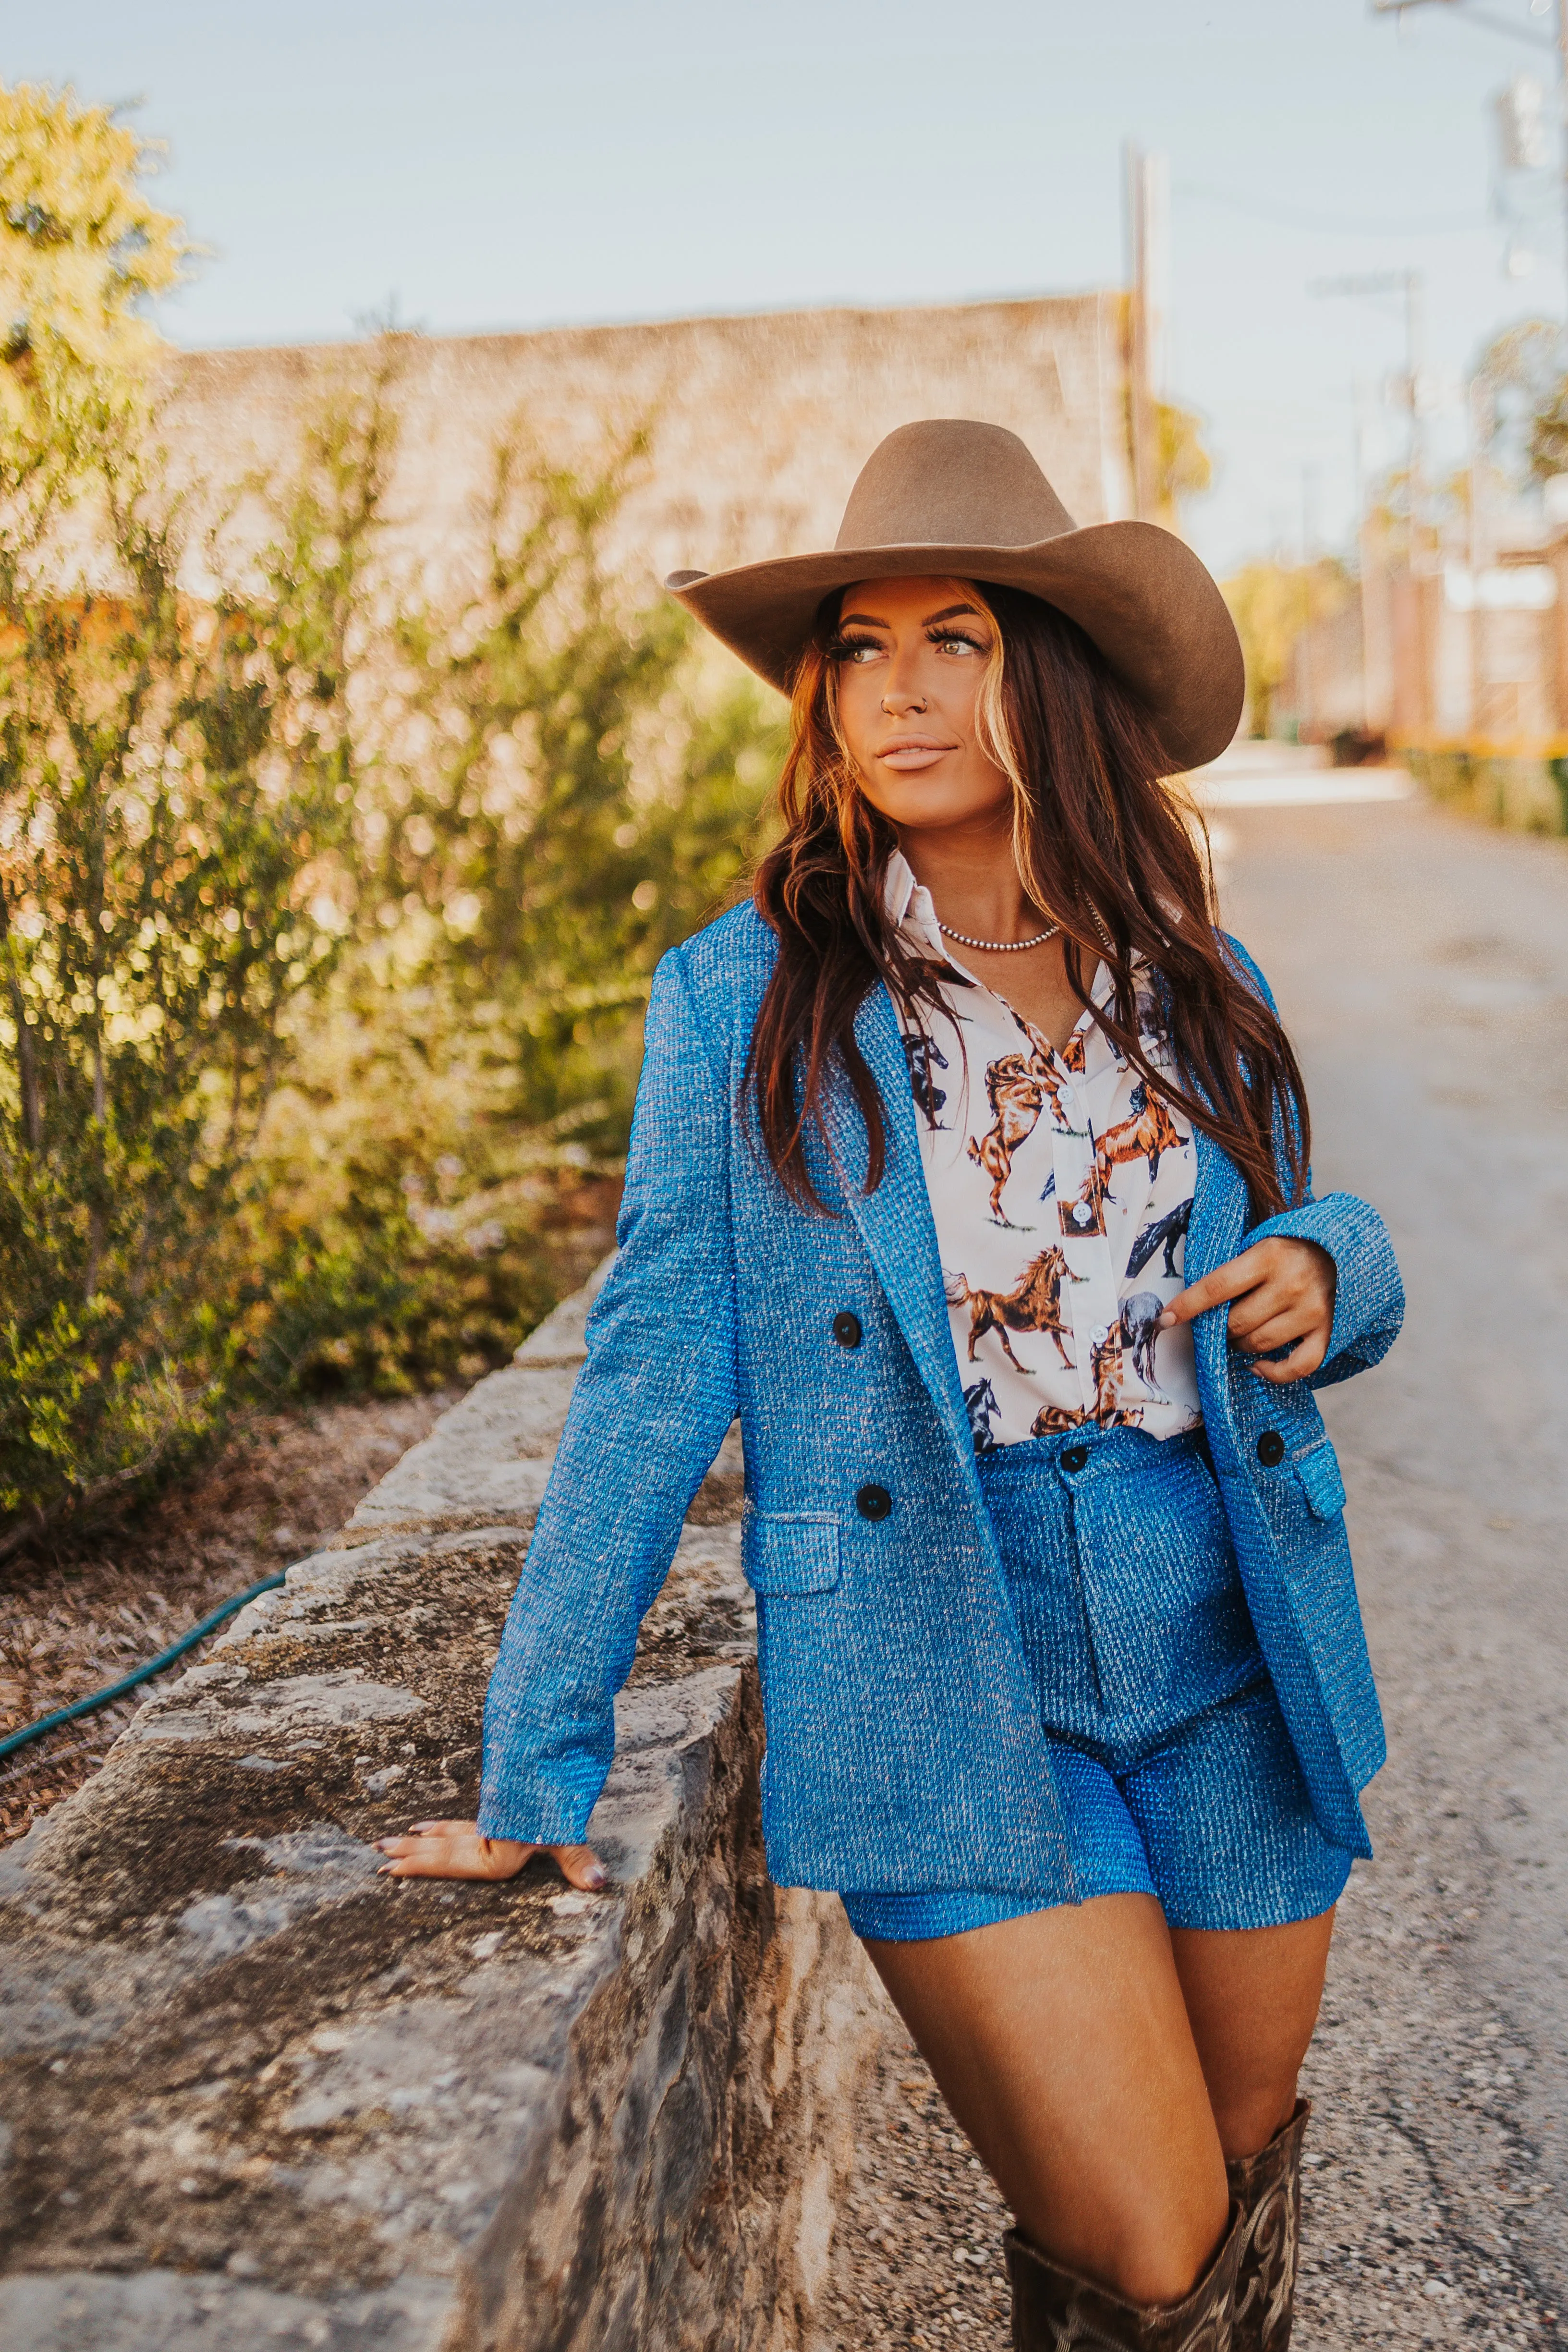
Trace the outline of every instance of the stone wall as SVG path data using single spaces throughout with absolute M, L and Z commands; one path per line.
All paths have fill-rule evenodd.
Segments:
M 653 428 L 653 464 L 619 519 L 619 558 L 646 589 L 674 568 L 703 568 L 832 543 L 849 487 L 875 442 L 896 425 L 926 415 L 964 415 L 1010 426 L 1030 446 L 1076 520 L 1088 524 L 1129 511 L 1121 296 L 1099 293 L 916 309 L 820 310 L 473 337 L 408 338 L 395 391 L 402 434 L 388 512 L 402 547 L 439 572 L 460 567 L 479 543 L 476 511 L 487 488 L 494 445 L 519 417 L 545 447 L 568 454 L 599 445 L 607 426 L 647 418 Z M 171 387 L 170 437 L 183 471 L 214 490 L 290 458 L 302 419 L 342 370 L 363 364 L 362 345 L 197 352 L 182 358 Z
M 99 1774 L 0 1860 L 0 2342 L 15 2352 L 210 2352 L 240 2345 L 411 2352 L 649 2352 L 716 2345 L 785 2352 L 811 2344 L 862 2074 L 878 2036 L 878 1998 L 835 1900 L 771 1887 L 761 1854 L 757 1774 L 761 1741 L 750 1598 L 738 1570 L 739 1462 L 725 1453 L 698 1498 L 617 1712 L 617 1759 L 590 1832 L 614 1875 L 607 1895 L 577 1894 L 541 1863 L 502 1887 L 381 1878 L 372 1839 L 421 1815 L 473 1812 L 485 1680 L 581 1354 L 589 1286 L 439 1423 L 365 1500 L 337 1546 L 296 1565 L 200 1664 L 141 1710 Z

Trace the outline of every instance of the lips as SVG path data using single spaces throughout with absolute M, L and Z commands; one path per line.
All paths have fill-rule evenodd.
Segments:
M 915 772 L 926 768 L 958 747 L 951 741 L 946 741 L 925 735 L 903 734 L 893 739 L 879 751 L 876 756 L 881 763 L 903 772 Z

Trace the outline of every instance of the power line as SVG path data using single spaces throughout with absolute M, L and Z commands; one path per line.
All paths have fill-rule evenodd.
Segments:
M 1551 35 L 1532 32 L 1521 26 L 1492 15 L 1485 10 L 1469 7 L 1464 0 L 1443 0 L 1443 5 L 1461 6 L 1463 12 L 1458 20 L 1538 48 L 1553 49 L 1558 46 Z M 1430 0 L 1372 0 L 1375 13 L 1392 14 L 1400 21 L 1408 8 L 1430 4 Z
M 1301 228 L 1331 233 L 1373 236 L 1410 236 L 1454 234 L 1465 230 L 1481 230 L 1489 226 L 1486 215 L 1474 212 L 1420 222 L 1380 222 L 1305 214 L 1202 184 L 1179 182 L 1173 191 L 1178 196 L 1209 202 L 1224 208 Z

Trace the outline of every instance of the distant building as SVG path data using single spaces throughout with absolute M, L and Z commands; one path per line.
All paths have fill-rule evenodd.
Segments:
M 1538 752 L 1568 732 L 1568 538 L 1563 516 L 1541 512 L 1519 499 L 1498 516 L 1483 557 L 1458 539 L 1429 552 L 1421 570 L 1387 560 L 1373 523 L 1362 530 L 1361 575 L 1349 604 L 1298 637 L 1278 710 L 1282 723 L 1315 741 L 1363 728 L 1407 745 L 1487 744 Z
M 649 587 L 664 573 L 831 545 L 852 479 L 877 440 L 898 425 L 929 415 L 961 415 L 1009 425 L 1027 442 L 1078 522 L 1099 522 L 1131 511 L 1124 296 L 1091 293 L 916 309 L 812 310 L 486 336 L 407 338 L 397 390 L 402 437 L 389 511 L 395 537 L 434 572 L 462 568 L 481 544 L 476 515 L 488 484 L 492 449 L 517 418 L 553 457 L 587 453 L 614 426 L 646 418 L 653 432 L 653 465 L 623 507 L 614 541 L 619 561 Z M 171 442 L 183 470 L 214 491 L 237 485 L 249 471 L 287 464 L 304 416 L 363 346 L 320 345 L 197 352 L 179 359 L 172 385 Z

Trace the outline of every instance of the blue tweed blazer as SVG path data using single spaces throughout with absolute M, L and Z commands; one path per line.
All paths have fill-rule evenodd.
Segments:
M 895 1008 L 880 986 L 863 1003 L 855 1031 L 886 1107 L 888 1160 L 882 1184 L 865 1193 L 866 1131 L 846 1087 L 835 1097 L 812 1173 L 834 1216 L 810 1217 L 789 1201 L 758 1146 L 739 1098 L 747 1048 L 776 950 L 771 931 L 747 906 L 730 912 L 663 959 L 653 982 L 615 1265 L 589 1320 L 588 1349 L 488 1691 L 480 1825 L 489 1835 L 552 1843 L 581 1842 L 613 1754 L 613 1699 L 631 1670 L 639 1624 L 665 1577 L 688 1506 L 737 1413 L 746 1454 L 743 1567 L 756 1595 L 767 1740 L 762 1801 L 768 1864 L 777 1883 L 834 1889 L 998 1888 L 1070 1901 L 1075 1893 L 1050 1763 L 976 1471 Z M 1202 1411 L 1253 1620 L 1321 1827 L 1343 1848 L 1370 1852 L 1358 1797 L 1385 1752 L 1342 1516 L 1344 1487 L 1312 1391 L 1375 1364 L 1394 1340 L 1403 1314 L 1402 1285 L 1382 1220 L 1361 1200 L 1333 1193 L 1250 1228 L 1245 1184 L 1221 1150 L 1202 1139 L 1185 1265 L 1192 1282 L 1267 1233 L 1310 1238 L 1335 1259 L 1338 1294 L 1329 1357 L 1313 1379 L 1279 1389 L 1256 1379 L 1227 1342 L 1224 1307 L 1194 1327 Z M 892 1494 L 890 1515 L 870 1522 L 854 1498 L 871 1482 Z M 833 1318 L 847 1308 L 862 1322 L 862 1345 L 834 1344 Z

